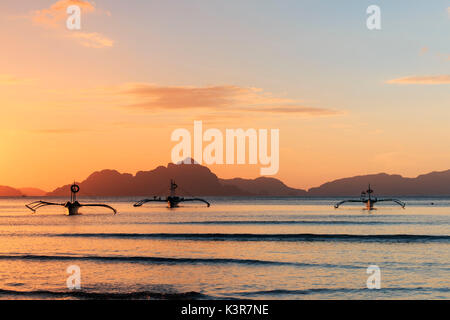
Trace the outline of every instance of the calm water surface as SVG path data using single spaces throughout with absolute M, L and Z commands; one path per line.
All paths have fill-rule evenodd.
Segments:
M 265 198 L 209 198 L 212 204 L 210 208 L 192 204 L 170 210 L 161 204 L 152 204 L 137 208 L 131 207 L 135 199 L 123 198 L 84 199 L 84 202 L 104 202 L 116 207 L 120 213 L 114 216 L 100 208 L 85 208 L 81 216 L 66 216 L 64 207 L 45 207 L 33 215 L 23 205 L 36 199 L 29 198 L 0 199 L 0 299 L 202 299 L 450 299 L 450 198 L 421 199 L 406 197 L 407 207 L 379 205 L 377 210 L 369 212 L 354 204 L 337 209 L 332 206 L 339 199 Z M 66 281 L 69 275 L 65 270 L 72 265 L 80 266 L 81 273 L 81 291 L 67 290 Z M 369 275 L 365 272 L 370 264 L 381 268 L 381 290 L 369 290 L 365 284 Z

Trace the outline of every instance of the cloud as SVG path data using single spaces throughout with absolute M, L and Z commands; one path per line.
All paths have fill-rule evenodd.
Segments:
M 114 41 L 106 37 L 99 33 L 95 32 L 91 33 L 78 32 L 74 32 L 69 34 L 69 37 L 72 38 L 76 39 L 80 44 L 86 47 L 95 48 L 112 47 L 114 43 Z
M 392 84 L 420 84 L 433 85 L 446 84 L 450 84 L 450 75 L 437 75 L 435 76 L 412 76 L 400 78 L 389 80 L 385 83 Z
M 114 41 L 103 35 L 97 32 L 92 32 L 70 31 L 66 30 L 66 24 L 65 22 L 68 17 L 66 10 L 70 5 L 76 5 L 80 7 L 82 14 L 100 12 L 95 6 L 95 4 L 84 0 L 61 0 L 54 3 L 48 8 L 31 12 L 30 18 L 34 24 L 40 26 L 57 31 L 59 31 L 59 36 L 65 38 L 75 39 L 80 45 L 91 48 L 96 48 L 113 47 Z M 101 11 L 101 13 L 111 17 L 110 11 Z M 66 31 L 63 34 L 62 31 Z
M 129 108 L 142 109 L 151 111 L 161 109 L 169 110 L 192 109 L 206 109 L 216 111 L 228 112 L 233 111 L 247 111 L 265 113 L 300 114 L 312 116 L 319 116 L 337 114 L 338 112 L 330 109 L 311 107 L 299 105 L 299 101 L 291 99 L 274 97 L 271 93 L 268 93 L 259 88 L 233 86 L 231 85 L 202 87 L 182 86 L 161 86 L 150 84 L 128 84 L 120 93 L 131 97 L 133 101 L 125 106 Z
M 33 81 L 32 79 L 18 78 L 14 76 L 7 74 L 0 74 L 0 85 L 18 85 L 25 84 L 29 83 Z
M 53 4 L 48 8 L 40 10 L 32 11 L 31 18 L 34 23 L 40 25 L 53 28 L 57 28 L 65 24 L 61 23 L 67 19 L 67 15 L 66 11 L 68 6 L 75 5 L 79 6 L 82 12 L 86 13 L 95 11 L 95 6 L 88 1 L 78 0 L 60 0 Z
M 190 87 L 163 87 L 154 85 L 142 84 L 135 84 L 129 89 L 125 89 L 124 93 L 136 96 L 141 102 L 131 105 L 131 107 L 137 107 L 147 109 L 163 108 L 168 109 L 201 108 L 216 108 L 225 107 L 236 103 L 244 97 L 253 93 L 253 89 L 243 88 L 235 86 Z
M 47 134 L 66 134 L 79 133 L 84 131 L 86 130 L 76 129 L 65 128 L 63 129 L 42 129 L 32 130 L 30 131 L 34 133 Z
M 450 54 L 446 53 L 437 52 L 436 55 L 436 57 L 440 60 L 444 62 L 446 62 L 450 61 Z
M 422 56 L 428 53 L 429 49 L 429 48 L 425 46 L 426 47 L 422 47 L 420 50 L 420 55 Z
M 300 114 L 309 115 L 323 116 L 328 115 L 336 115 L 341 113 L 340 111 L 322 108 L 302 106 L 279 106 L 275 107 L 249 110 L 250 111 L 264 112 L 273 113 Z

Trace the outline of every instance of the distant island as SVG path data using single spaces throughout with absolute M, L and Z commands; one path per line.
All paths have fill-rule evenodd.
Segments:
M 121 173 L 115 170 L 105 170 L 94 172 L 86 179 L 80 183 L 80 196 L 133 196 L 166 195 L 168 191 L 170 179 L 175 179 L 180 188 L 176 190 L 179 195 L 220 196 L 356 196 L 370 183 L 378 195 L 401 196 L 450 196 L 450 170 L 439 172 L 433 172 L 413 178 L 406 178 L 399 175 L 391 175 L 383 173 L 357 176 L 335 180 L 310 189 L 308 191 L 289 187 L 278 179 L 267 177 L 260 177 L 253 179 L 245 179 L 241 178 L 225 179 L 218 178 L 209 168 L 198 164 L 170 164 L 166 166 L 161 166 L 149 171 L 139 171 L 134 175 L 127 173 Z M 70 183 L 48 192 L 35 188 L 23 188 L 17 189 L 6 186 L 0 186 L 0 196 L 18 197 L 23 196 L 67 196 L 70 192 Z

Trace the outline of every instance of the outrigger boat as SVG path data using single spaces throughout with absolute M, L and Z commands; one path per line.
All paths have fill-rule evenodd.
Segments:
M 68 209 L 68 215 L 76 215 L 80 214 L 79 212 L 79 208 L 84 207 L 104 207 L 112 210 L 116 215 L 117 211 L 114 208 L 108 205 L 104 204 L 80 204 L 77 200 L 76 194 L 79 192 L 80 188 L 75 182 L 70 188 L 71 192 L 71 197 L 69 202 L 63 203 L 56 203 L 44 201 L 36 201 L 26 205 L 26 207 L 33 211 L 33 214 L 38 209 L 42 207 L 51 205 L 58 206 L 63 206 Z
M 139 207 L 148 202 L 167 202 L 169 208 L 173 208 L 178 207 L 178 206 L 180 202 L 184 202 L 199 201 L 205 203 L 209 208 L 210 204 L 210 203 L 203 199 L 199 198 L 188 198 L 180 197 L 175 195 L 175 191 L 178 187 L 174 180 L 170 180 L 170 195 L 168 196 L 164 199 L 163 198 L 154 196 L 153 198 L 140 200 L 133 205 L 135 207 Z
M 337 208 L 341 205 L 348 202 L 358 202 L 365 203 L 366 205 L 366 210 L 371 210 L 375 209 L 373 207 L 375 203 L 380 202 L 393 202 L 398 204 L 403 208 L 407 205 L 403 202 L 397 199 L 379 199 L 370 195 L 373 193 L 369 183 L 368 189 L 366 191 L 362 191 L 361 194 L 360 199 L 356 200 L 357 199 L 353 200 L 352 199 L 348 200 L 344 200 L 337 203 L 334 207 Z

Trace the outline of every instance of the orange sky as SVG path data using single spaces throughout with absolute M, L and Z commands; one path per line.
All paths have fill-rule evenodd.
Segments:
M 332 16 L 311 5 L 296 4 L 299 17 L 291 16 L 287 7 L 280 7 L 273 1 L 264 2 L 256 16 L 244 4 L 232 1 L 220 11 L 211 3 L 198 1 L 195 8 L 169 1 L 163 4 L 137 3 L 126 6 L 119 1 L 40 1 L 0 4 L 0 40 L 0 101 L 2 113 L 0 120 L 0 184 L 16 187 L 34 186 L 49 190 L 75 180 L 82 180 L 94 171 L 108 168 L 131 173 L 168 164 L 174 142 L 170 141 L 171 132 L 178 127 L 193 130 L 193 120 L 202 120 L 205 128 L 280 129 L 280 169 L 276 176 L 292 187 L 308 188 L 336 178 L 361 174 L 384 172 L 413 176 L 435 170 L 450 169 L 450 136 L 448 127 L 450 92 L 449 17 L 443 0 L 431 7 L 411 9 L 400 19 L 410 19 L 421 13 L 421 25 L 415 27 L 387 22 L 382 32 L 375 33 L 364 28 L 365 8 L 350 6 L 342 15 L 334 33 L 329 33 Z M 255 165 L 215 165 L 210 168 L 220 177 L 257 177 L 261 166 Z M 64 8 L 75 3 L 82 6 L 82 29 L 77 31 L 66 30 Z M 392 5 L 384 9 L 393 15 L 402 9 Z M 239 17 L 247 12 L 245 23 Z

